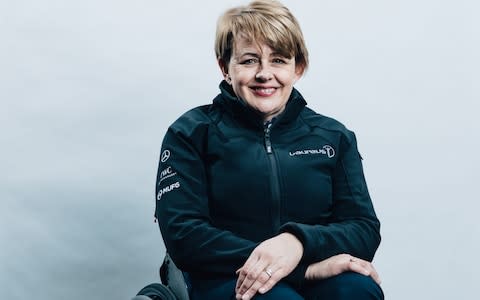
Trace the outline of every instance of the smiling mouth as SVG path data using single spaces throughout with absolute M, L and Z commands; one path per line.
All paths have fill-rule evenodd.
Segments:
M 268 88 L 254 87 L 256 88 L 252 88 L 252 89 L 256 95 L 264 97 L 266 97 L 270 96 L 274 94 L 276 90 L 276 88 Z

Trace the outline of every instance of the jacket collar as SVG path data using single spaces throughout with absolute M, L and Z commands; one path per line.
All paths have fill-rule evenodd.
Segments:
M 214 100 L 214 105 L 218 105 L 224 108 L 227 112 L 231 114 L 234 119 L 240 121 L 246 125 L 263 128 L 263 117 L 235 95 L 231 86 L 223 79 L 219 86 L 221 92 Z M 294 87 L 287 103 L 284 111 L 277 117 L 275 119 L 276 126 L 286 125 L 296 119 L 302 110 L 307 104 L 300 92 L 299 92 Z

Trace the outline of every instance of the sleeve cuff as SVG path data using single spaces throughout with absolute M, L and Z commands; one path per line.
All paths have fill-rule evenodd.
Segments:
M 320 251 L 319 249 L 313 250 L 314 247 L 311 247 L 311 243 L 309 243 L 308 234 L 307 236 L 305 225 L 292 222 L 289 222 L 280 227 L 280 231 L 281 233 L 285 232 L 290 233 L 297 237 L 303 245 L 304 249 L 303 256 L 301 261 L 305 263 L 309 263 L 313 261 L 315 256 L 316 256 L 314 251 Z M 305 269 L 306 272 L 306 266 Z

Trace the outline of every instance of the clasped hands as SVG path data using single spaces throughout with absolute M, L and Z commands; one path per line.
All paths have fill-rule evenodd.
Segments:
M 282 233 L 261 243 L 256 247 L 242 267 L 236 271 L 238 278 L 235 290 L 237 300 L 248 300 L 258 293 L 263 294 L 269 291 L 278 282 L 292 272 L 294 268 L 298 265 L 303 254 L 303 246 L 299 240 L 293 235 L 289 233 Z M 306 271 L 305 278 L 308 280 L 320 280 L 335 276 L 348 271 L 356 272 L 366 276 L 370 276 L 380 285 L 380 279 L 373 265 L 369 262 L 352 256 L 348 254 L 339 254 L 319 262 L 309 265 Z

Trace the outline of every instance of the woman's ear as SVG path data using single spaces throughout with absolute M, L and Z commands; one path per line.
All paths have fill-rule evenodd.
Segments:
M 225 80 L 228 84 L 231 84 L 231 78 L 228 73 L 228 67 L 225 63 L 225 62 L 222 58 L 218 58 L 217 61 L 222 73 Z
M 303 75 L 305 71 L 305 66 L 303 64 L 299 64 L 295 66 L 296 80 L 299 80 Z

